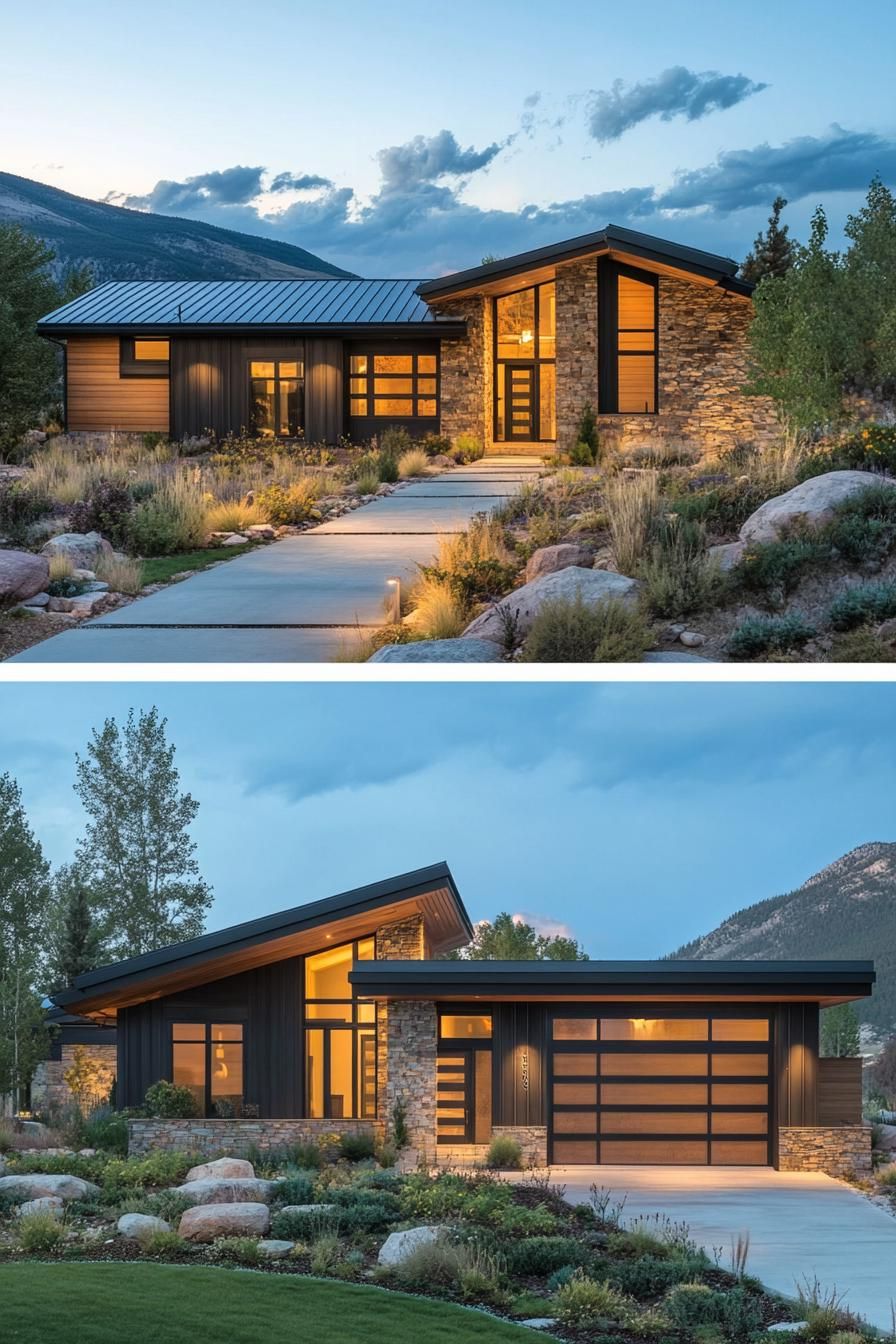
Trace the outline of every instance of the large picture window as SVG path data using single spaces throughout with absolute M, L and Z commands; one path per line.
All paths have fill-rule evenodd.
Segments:
M 390 352 L 367 351 L 352 353 L 349 357 L 349 414 L 354 419 L 370 419 L 389 422 L 413 419 L 437 419 L 439 412 L 439 360 L 436 352 Z
M 171 1025 L 172 1081 L 177 1085 L 186 1087 L 193 1093 L 200 1115 L 232 1115 L 240 1110 L 244 1095 L 243 1023 L 176 1022 Z
M 376 1042 L 375 1003 L 354 997 L 348 978 L 353 960 L 373 960 L 375 955 L 374 937 L 369 937 L 327 949 L 305 958 L 305 1009 L 306 1115 L 316 1118 L 374 1118 L 376 1113 Z
M 496 298 L 494 310 L 495 346 L 494 350 L 495 438 L 500 441 L 552 441 L 556 438 L 555 401 L 556 291 L 552 281 Z
M 249 360 L 250 396 L 250 414 L 254 432 L 262 438 L 296 437 L 301 433 L 304 423 L 304 361 L 292 359 Z
M 601 413 L 654 414 L 657 410 L 658 291 L 657 276 L 602 258 L 598 265 L 599 349 L 599 404 Z

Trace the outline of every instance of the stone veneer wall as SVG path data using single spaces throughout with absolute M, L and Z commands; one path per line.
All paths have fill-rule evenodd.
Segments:
M 117 1067 L 117 1047 L 113 1044 L 94 1044 L 76 1045 L 66 1044 L 61 1047 L 60 1059 L 45 1060 L 37 1065 L 31 1085 L 31 1100 L 32 1108 L 40 1111 L 65 1107 L 73 1103 L 73 1097 L 63 1075 L 75 1064 L 75 1050 L 81 1050 L 88 1059 L 102 1068 L 110 1086 L 116 1075 Z M 108 1094 L 108 1087 L 103 1089 Z
M 547 1129 L 543 1126 L 493 1126 L 492 1137 L 509 1136 L 520 1144 L 524 1168 L 547 1166 Z M 488 1152 L 489 1144 L 449 1144 L 436 1146 L 436 1164 L 445 1167 L 475 1167 L 484 1165 Z
M 437 1026 L 436 1006 L 433 1001 L 392 1000 L 378 1006 L 378 1084 L 379 1116 L 387 1139 L 391 1138 L 393 1107 L 399 1099 L 405 1104 L 410 1153 L 402 1154 L 406 1161 L 413 1157 L 433 1161 L 435 1154 L 435 1141 Z
M 377 1139 L 381 1137 L 381 1126 L 372 1120 L 294 1118 L 290 1119 L 133 1119 L 128 1122 L 128 1151 L 130 1155 L 140 1155 L 157 1149 L 213 1156 L 223 1155 L 241 1156 L 253 1147 L 264 1151 L 281 1148 L 297 1143 L 316 1142 L 329 1138 L 336 1139 L 346 1134 L 371 1134 Z
M 440 419 L 441 433 L 453 439 L 462 433 L 471 434 L 490 451 L 493 446 L 493 307 L 490 299 L 474 295 L 430 304 L 439 317 L 454 317 L 466 319 L 468 330 L 466 338 L 443 340 L 441 344 L 440 375 Z
M 579 423 L 584 407 L 589 403 L 596 412 L 598 405 L 597 275 L 596 258 L 592 257 L 558 268 L 556 276 L 556 401 L 557 449 L 568 453 L 577 441 Z
M 424 923 L 422 915 L 417 914 L 400 921 L 382 926 L 376 930 L 375 941 L 376 960 L 424 960 L 426 955 Z
M 872 1170 L 872 1146 L 870 1125 L 834 1126 L 780 1126 L 778 1133 L 779 1156 L 778 1169 L 782 1171 L 809 1171 L 820 1172 L 836 1177 L 869 1176 Z

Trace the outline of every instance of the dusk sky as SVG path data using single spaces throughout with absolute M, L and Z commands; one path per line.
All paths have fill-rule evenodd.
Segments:
M 157 0 L 150 13 L 104 0 L 45 0 L 38 11 L 6 5 L 0 24 L 0 167 L 80 194 L 283 238 L 364 275 L 425 275 L 476 264 L 484 253 L 507 254 L 586 232 L 613 222 L 742 258 L 779 191 L 793 202 L 785 217 L 801 239 L 816 203 L 825 203 L 835 239 L 875 173 L 896 185 L 896 103 L 891 94 L 896 11 L 890 0 L 858 0 L 846 10 L 828 0 L 793 0 L 788 4 L 645 0 L 625 14 L 582 0 L 509 5 L 472 0 L 413 6 L 405 0 L 343 0 L 338 6 L 263 0 L 248 8 L 231 0 Z
M 506 910 L 568 927 L 595 958 L 662 956 L 748 903 L 794 888 L 821 867 L 862 842 L 895 840 L 896 724 L 890 685 L 472 684 L 17 685 L 4 688 L 7 711 L 0 716 L 0 767 L 18 778 L 32 825 L 54 864 L 70 859 L 84 820 L 73 792 L 75 756 L 108 713 L 123 721 L 129 707 L 158 706 L 168 718 L 183 783 L 202 804 L 194 831 L 202 870 L 216 892 L 210 927 L 218 927 L 318 898 L 446 858 L 474 920 Z

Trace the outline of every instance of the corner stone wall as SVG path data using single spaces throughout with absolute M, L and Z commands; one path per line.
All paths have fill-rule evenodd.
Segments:
M 872 1170 L 871 1126 L 855 1125 L 834 1127 L 814 1126 L 780 1126 L 778 1133 L 779 1154 L 778 1169 L 782 1171 L 820 1172 L 835 1177 L 862 1177 L 870 1175 Z
M 375 941 L 376 960 L 424 960 L 426 955 L 425 936 L 423 916 L 418 914 L 396 922 L 382 926 L 376 930 Z
M 336 1140 L 347 1134 L 357 1135 L 368 1134 L 379 1140 L 382 1127 L 370 1120 L 305 1119 L 228 1120 L 212 1119 L 133 1119 L 128 1122 L 128 1155 L 140 1155 L 156 1150 L 172 1151 L 207 1156 L 243 1156 L 253 1147 L 263 1151 L 281 1148 L 294 1144 Z
M 31 1103 L 34 1110 L 42 1111 L 66 1108 L 73 1103 L 74 1097 L 63 1076 L 75 1063 L 75 1051 L 80 1049 L 88 1060 L 102 1070 L 110 1085 L 115 1078 L 117 1070 L 117 1047 L 113 1044 L 94 1044 L 74 1045 L 68 1044 L 61 1047 L 60 1059 L 51 1059 L 40 1062 L 36 1067 L 31 1086 Z
M 459 434 L 472 434 L 490 452 L 493 447 L 493 308 L 490 300 L 475 295 L 430 304 L 438 317 L 455 317 L 467 321 L 467 338 L 444 338 L 441 343 L 440 370 L 440 419 L 441 433 L 454 440 Z
M 405 1104 L 410 1151 L 402 1155 L 405 1162 L 421 1158 L 429 1162 L 435 1158 L 437 1022 L 436 1007 L 433 1001 L 392 1000 L 378 1006 L 378 1092 L 381 1122 L 387 1139 L 392 1138 L 392 1114 L 395 1103 L 400 1100 Z

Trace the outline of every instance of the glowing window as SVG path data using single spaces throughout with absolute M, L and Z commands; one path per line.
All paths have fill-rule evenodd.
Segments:
M 487 1014 L 481 1015 L 470 1014 L 454 1015 L 444 1014 L 441 1018 L 441 1033 L 444 1038 L 490 1038 L 492 1034 L 492 1016 Z

